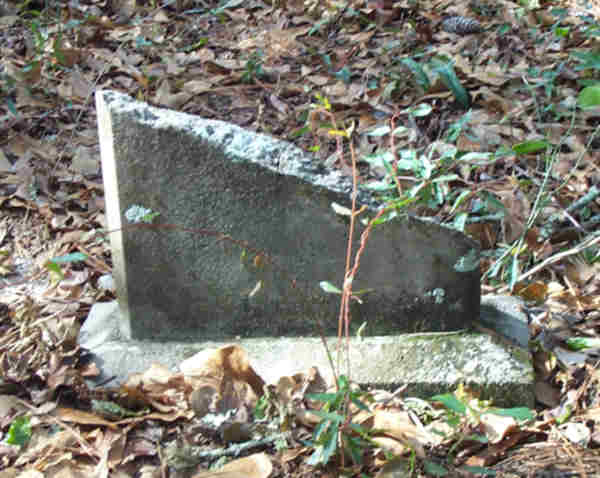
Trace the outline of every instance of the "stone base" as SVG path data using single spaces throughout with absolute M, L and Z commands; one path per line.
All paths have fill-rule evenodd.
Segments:
M 351 377 L 356 382 L 376 388 L 394 389 L 406 384 L 404 395 L 428 398 L 435 394 L 453 391 L 462 382 L 479 391 L 482 399 L 492 399 L 495 407 L 534 406 L 534 375 L 528 351 L 486 334 L 467 332 L 459 333 L 444 333 L 403 334 L 394 336 L 350 338 Z M 248 352 L 253 368 L 268 383 L 276 382 L 281 376 L 289 375 L 316 366 L 328 383 L 332 383 L 332 373 L 321 338 L 290 337 L 234 340 L 227 342 L 184 343 L 174 342 L 158 343 L 154 342 L 123 340 L 118 333 L 119 309 L 116 302 L 95 304 L 80 333 L 80 345 L 91 351 L 102 374 L 95 383 L 116 377 L 109 385 L 116 385 L 125 381 L 130 374 L 144 371 L 155 361 L 177 371 L 182 361 L 207 348 L 216 348 L 229 343 L 238 343 Z M 327 338 L 334 361 L 336 356 L 337 338 Z

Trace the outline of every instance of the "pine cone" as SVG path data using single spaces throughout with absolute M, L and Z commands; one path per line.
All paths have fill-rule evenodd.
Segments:
M 442 20 L 441 27 L 444 31 L 461 35 L 473 34 L 482 32 L 483 28 L 479 21 L 471 18 L 460 16 L 450 16 Z

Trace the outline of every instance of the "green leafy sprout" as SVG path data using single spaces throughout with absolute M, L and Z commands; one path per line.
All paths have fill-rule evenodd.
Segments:
M 308 441 L 307 445 L 313 447 L 314 451 L 307 461 L 309 465 L 327 464 L 333 457 L 338 455 L 342 452 L 348 454 L 354 463 L 361 463 L 364 449 L 372 446 L 369 437 L 369 431 L 359 425 L 351 423 L 348 410 L 351 403 L 361 410 L 368 410 L 368 407 L 360 400 L 367 397 L 366 393 L 360 390 L 354 390 L 346 376 L 340 375 L 338 379 L 338 389 L 336 393 L 326 393 L 308 394 L 307 398 L 318 401 L 323 402 L 322 409 L 311 412 L 322 418 L 313 433 L 312 440 Z
M 466 440 L 478 441 L 482 443 L 487 443 L 487 437 L 476 433 L 465 433 L 462 429 L 465 422 L 471 423 L 476 426 L 480 424 L 482 415 L 489 413 L 505 416 L 509 416 L 520 422 L 527 422 L 534 419 L 535 415 L 530 409 L 525 407 L 505 408 L 497 408 L 489 406 L 488 402 L 479 400 L 472 401 L 468 404 L 459 399 L 455 393 L 447 393 L 431 397 L 430 401 L 436 403 L 442 404 L 446 409 L 445 418 L 446 422 L 454 431 L 454 438 L 456 438 L 448 454 L 448 463 L 451 464 L 454 459 L 455 453 L 458 447 Z M 470 467 L 469 471 L 486 474 L 492 470 L 478 467 L 475 470 Z
M 29 418 L 25 416 L 21 416 L 14 419 L 9 428 L 6 439 L 6 443 L 13 445 L 24 446 L 31 438 L 32 434 L 32 430 Z
M 245 83 L 252 83 L 258 78 L 264 76 L 264 72 L 262 68 L 262 61 L 263 53 L 261 50 L 257 50 L 250 55 L 246 61 L 245 70 L 242 76 L 242 81 Z

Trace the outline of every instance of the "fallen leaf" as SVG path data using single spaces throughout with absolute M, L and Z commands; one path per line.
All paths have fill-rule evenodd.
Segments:
M 273 467 L 270 459 L 268 455 L 264 453 L 259 453 L 243 458 L 235 460 L 225 465 L 217 471 L 208 471 L 193 475 L 193 478 L 266 478 L 271 474 Z

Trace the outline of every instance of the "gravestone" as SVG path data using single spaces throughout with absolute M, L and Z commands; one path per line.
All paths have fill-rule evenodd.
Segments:
M 114 283 L 118 302 L 94 304 L 80 332 L 79 345 L 90 350 L 101 373 L 93 383 L 105 383 L 112 378 L 122 384 L 131 373 L 146 371 L 154 361 L 175 370 L 196 353 L 235 342 L 248 351 L 253 369 L 268 383 L 315 366 L 330 384 L 334 374 L 323 343 L 315 336 L 322 332 L 335 357 L 340 296 L 325 293 L 318 283 L 327 281 L 341 288 L 345 267 L 349 220 L 338 212 L 350 206 L 352 183 L 338 172 L 324 168 L 317 160 L 289 144 L 227 124 L 148 106 L 115 92 L 99 91 L 96 96 L 108 228 L 112 249 Z M 389 388 L 404 387 L 405 393 L 427 398 L 465 384 L 501 406 L 533 405 L 533 372 L 528 355 L 492 335 L 462 331 L 480 318 L 479 247 L 459 232 L 422 219 L 399 215 L 371 230 L 352 287 L 357 296 L 352 300 L 349 348 L 352 379 L 364 385 Z M 357 219 L 373 218 L 381 206 L 362 190 L 356 200 L 367 208 Z M 151 224 L 129 223 L 150 210 L 159 214 Z M 358 222 L 354 237 L 352 263 L 366 226 Z
M 96 97 L 108 228 L 110 236 L 122 336 L 133 339 L 193 341 L 254 337 L 300 336 L 337 333 L 340 295 L 325 292 L 319 284 L 325 281 L 342 288 L 350 219 L 338 210 L 350 207 L 351 182 L 339 172 L 325 168 L 317 160 L 288 143 L 250 132 L 230 124 L 149 106 L 112 91 L 98 91 Z M 451 331 L 465 328 L 479 313 L 479 250 L 477 244 L 458 231 L 421 219 L 401 214 L 371 229 L 352 288 L 360 295 L 351 303 L 351 333 L 361 326 L 363 335 L 386 335 L 406 332 Z M 359 191 L 357 203 L 368 207 L 357 219 L 373 218 L 381 205 L 364 191 Z M 132 224 L 128 220 L 142 209 L 158 213 L 152 224 Z M 352 258 L 353 263 L 365 226 L 357 221 Z

